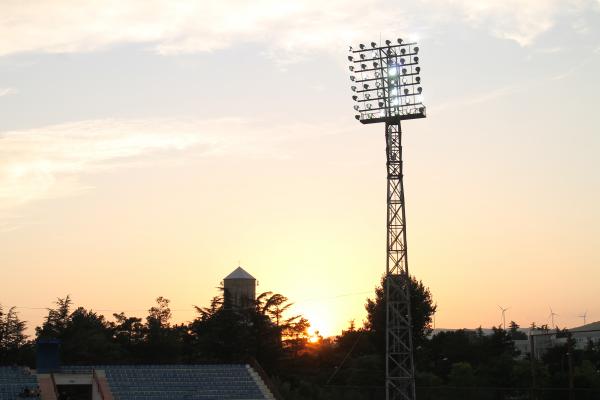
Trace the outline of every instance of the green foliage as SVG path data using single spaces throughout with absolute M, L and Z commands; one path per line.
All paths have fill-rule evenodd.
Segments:
M 600 388 L 600 373 L 597 368 L 594 364 L 592 360 L 584 359 L 586 360 L 582 360 L 581 364 L 574 369 L 574 383 L 576 387 L 593 388 Z
M 452 364 L 448 376 L 448 383 L 453 386 L 458 386 L 463 387 L 474 386 L 476 382 L 476 379 L 474 371 L 470 363 L 466 362 L 458 362 Z

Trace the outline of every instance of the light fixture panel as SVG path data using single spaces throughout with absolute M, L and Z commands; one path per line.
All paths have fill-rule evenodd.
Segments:
M 377 47 L 376 43 L 370 48 L 359 44 L 358 49 L 350 47 L 349 53 L 351 79 L 356 88 L 353 92 L 353 98 L 358 106 L 358 119 L 362 124 L 422 118 L 426 117 L 426 109 L 423 102 L 419 62 L 419 48 L 416 43 L 405 43 L 399 38 L 396 42 L 385 40 L 386 45 Z

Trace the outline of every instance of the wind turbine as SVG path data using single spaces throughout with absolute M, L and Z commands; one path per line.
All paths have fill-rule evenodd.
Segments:
M 583 325 L 586 325 L 587 311 L 585 311 L 582 315 L 578 315 L 578 317 L 583 318 Z
M 550 309 L 550 313 L 549 318 L 551 318 L 551 320 L 553 328 L 557 328 L 556 327 L 554 319 L 555 316 L 559 316 L 558 314 L 554 313 L 551 307 L 549 307 Z
M 506 330 L 506 326 L 505 313 L 511 307 L 505 308 L 501 307 L 503 306 L 498 305 L 498 306 L 501 310 L 502 313 L 502 317 L 503 329 Z

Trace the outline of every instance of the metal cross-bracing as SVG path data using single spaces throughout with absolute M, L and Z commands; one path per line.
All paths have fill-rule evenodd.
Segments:
M 414 368 L 411 325 L 409 279 L 407 252 L 406 227 L 403 176 L 401 132 L 400 118 L 395 122 L 386 122 L 387 189 L 387 257 L 385 286 L 386 308 L 386 400 L 412 400 L 416 398 L 415 391 Z

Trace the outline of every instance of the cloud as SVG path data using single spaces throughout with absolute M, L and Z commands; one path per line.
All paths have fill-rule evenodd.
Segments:
M 582 9 L 587 0 L 455 0 L 423 0 L 427 3 L 443 8 L 457 10 L 466 21 L 474 26 L 482 27 L 498 37 L 513 40 L 522 46 L 531 45 L 537 37 L 550 29 L 554 26 L 559 16 L 574 10 Z
M 85 175 L 119 169 L 145 166 L 158 163 L 180 163 L 197 157 L 233 157 L 286 159 L 291 156 L 285 151 L 285 143 L 300 137 L 305 138 L 344 131 L 346 125 L 338 123 L 328 123 L 321 126 L 286 123 L 282 126 L 275 123 L 235 118 L 223 118 L 206 120 L 194 119 L 113 119 L 89 120 L 59 124 L 32 129 L 0 132 L 0 231 L 5 231 L 19 221 L 14 211 L 19 207 L 39 200 L 77 195 L 92 189 L 83 179 Z
M 204 121 L 190 120 L 186 121 L 162 119 L 158 120 L 118 120 L 106 119 L 74 122 L 27 130 L 11 131 L 0 133 L 0 218 L 9 209 L 41 199 L 76 195 L 91 188 L 79 181 L 82 174 L 140 164 L 140 160 L 154 162 L 169 155 L 173 156 L 186 149 L 198 147 L 203 155 L 216 155 L 235 152 L 245 145 L 245 152 L 253 151 L 251 139 L 222 134 L 225 126 L 233 132 L 240 132 L 246 124 L 236 119 L 219 119 Z
M 0 97 L 7 96 L 9 95 L 18 93 L 18 91 L 16 89 L 12 88 L 0 88 Z
M 212 51 L 229 47 L 235 44 L 260 43 L 279 54 L 297 55 L 307 51 L 328 49 L 380 34 L 401 34 L 430 28 L 442 19 L 453 19 L 457 13 L 468 23 L 488 29 L 495 35 L 514 40 L 523 45 L 531 44 L 537 36 L 551 28 L 559 14 L 586 0 L 422 0 L 403 6 L 392 0 L 366 0 L 362 1 L 332 0 L 325 1 L 233 0 L 222 1 L 144 0 L 88 2 L 69 0 L 46 1 L 42 0 L 24 2 L 16 0 L 0 2 L 0 56 L 23 52 L 76 52 L 97 51 L 114 45 L 130 43 L 146 44 L 159 54 L 173 54 Z
M 148 43 L 160 54 L 183 53 L 214 50 L 228 47 L 234 43 L 267 42 L 280 47 L 292 46 L 296 42 L 302 45 L 314 45 L 317 41 L 328 40 L 328 36 L 320 36 L 324 29 L 347 33 L 352 32 L 351 25 L 343 26 L 354 13 L 346 11 L 354 9 L 341 0 L 331 0 L 327 2 L 309 1 L 282 2 L 277 0 L 259 0 L 250 2 L 245 0 L 229 0 L 225 2 L 210 2 L 163 0 L 134 0 L 125 2 L 120 0 L 109 0 L 101 2 L 55 1 L 50 3 L 40 0 L 25 3 L 17 1 L 8 1 L 0 3 L 0 55 L 24 52 L 81 52 L 98 50 L 113 45 L 125 43 Z
M 523 89 L 523 86 L 513 85 L 502 87 L 492 90 L 483 93 L 480 93 L 465 97 L 452 99 L 452 100 L 433 106 L 434 112 L 438 113 L 450 110 L 458 109 L 495 100 L 495 99 L 510 95 Z

